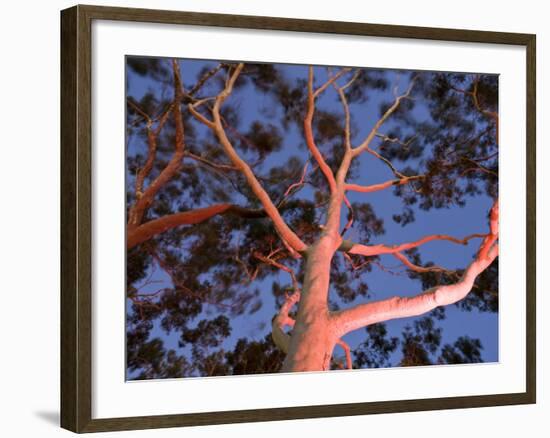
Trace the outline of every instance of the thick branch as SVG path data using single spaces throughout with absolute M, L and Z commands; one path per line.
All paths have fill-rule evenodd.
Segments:
M 368 325 L 393 319 L 420 315 L 432 310 L 437 307 L 455 303 L 466 297 L 473 287 L 476 279 L 495 259 L 498 255 L 498 202 L 496 200 L 490 213 L 490 230 L 481 244 L 475 259 L 466 269 L 460 279 L 454 284 L 433 287 L 418 295 L 411 297 L 394 297 L 383 300 L 359 305 L 349 309 L 334 314 L 333 320 L 339 336 Z
M 200 223 L 216 215 L 231 214 L 244 218 L 262 218 L 267 216 L 263 209 L 250 209 L 231 204 L 216 204 L 216 205 L 168 215 L 149 221 L 136 227 L 127 227 L 127 250 L 154 237 L 154 236 L 180 226 Z

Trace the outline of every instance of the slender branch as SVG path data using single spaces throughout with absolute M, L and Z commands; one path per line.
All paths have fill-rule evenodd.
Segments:
M 304 119 L 304 130 L 307 147 L 312 155 L 315 159 L 326 178 L 331 192 L 336 191 L 336 184 L 334 175 L 318 148 L 315 142 L 313 132 L 312 124 L 315 107 L 315 99 L 319 92 L 323 87 L 314 92 L 313 87 L 313 67 L 309 66 L 308 83 L 308 89 L 307 108 L 306 115 Z M 331 79 L 334 80 L 338 76 L 334 75 Z M 324 85 L 328 86 L 328 82 Z
M 367 150 L 372 151 L 370 148 L 370 144 L 380 128 L 384 123 L 398 108 L 402 100 L 409 98 L 411 92 L 416 80 L 416 77 L 412 79 L 412 80 L 407 90 L 404 94 L 397 96 L 394 102 L 386 111 L 382 116 L 375 124 L 365 139 L 360 145 L 353 149 L 354 156 L 360 155 L 363 151 Z
M 481 171 L 485 173 L 489 174 L 498 178 L 498 174 L 482 165 L 478 162 L 480 160 L 473 160 L 467 157 L 462 157 L 463 160 L 468 162 L 474 165 L 476 167 L 467 169 L 461 174 L 463 175 L 468 172 L 475 171 Z
M 208 291 L 204 291 L 207 293 L 196 292 L 187 287 L 183 282 L 179 280 L 175 269 L 168 264 L 154 249 L 148 248 L 151 255 L 160 268 L 168 275 L 175 289 L 179 289 L 192 296 L 206 303 L 220 308 L 224 308 L 232 311 L 240 305 L 238 303 L 229 304 L 213 300 L 208 297 Z
M 338 88 L 338 93 L 342 102 L 344 109 L 345 120 L 344 135 L 344 142 L 346 149 L 351 150 L 352 146 L 351 145 L 351 136 L 350 119 L 351 121 L 349 107 L 345 94 L 342 89 Z
M 157 126 L 156 129 L 152 129 L 151 123 L 147 125 L 148 155 L 144 166 L 137 173 L 135 185 L 135 191 L 137 199 L 141 198 L 143 195 L 143 187 L 145 180 L 150 173 L 153 167 L 156 156 L 158 135 L 168 119 L 170 112 L 166 111 L 161 117 Z
M 295 275 L 294 270 L 278 262 L 270 257 L 267 257 L 256 251 L 253 255 L 259 260 L 265 263 L 273 266 L 283 271 L 288 273 L 290 276 L 292 281 L 293 287 L 295 293 L 300 291 L 298 280 Z
M 353 207 L 349 200 L 345 195 L 344 198 L 344 202 L 346 206 L 348 209 L 348 215 L 346 224 L 339 235 L 343 237 L 348 230 L 352 227 L 354 220 L 354 212 Z
M 351 130 L 350 126 L 351 120 L 349 105 L 345 93 L 345 89 L 352 85 L 352 84 L 357 78 L 361 70 L 357 70 L 351 79 L 342 87 L 338 86 L 336 82 L 333 82 L 332 84 L 339 96 L 343 109 L 345 118 L 344 137 L 344 143 L 347 150 L 349 150 L 352 148 L 351 141 Z
M 416 139 L 416 136 L 411 137 L 410 139 L 405 142 L 401 141 L 399 138 L 395 137 L 390 137 L 386 135 L 378 133 L 377 132 L 376 137 L 381 138 L 383 142 L 392 143 L 394 143 L 404 147 L 404 148 L 408 148 L 412 142 Z
M 361 68 L 357 68 L 355 72 L 349 81 L 339 88 L 343 91 L 344 91 L 349 87 L 356 81 L 359 76 L 361 72 Z
M 403 254 L 398 252 L 392 254 L 396 259 L 400 261 L 409 269 L 415 272 L 422 273 L 432 272 L 436 272 L 453 273 L 454 272 L 438 266 L 433 266 L 425 267 L 414 264 Z
M 288 352 L 290 341 L 290 335 L 284 331 L 285 326 L 293 327 L 295 323 L 294 319 L 289 316 L 289 313 L 292 308 L 300 299 L 300 292 L 297 291 L 292 294 L 287 295 L 286 299 L 279 311 L 272 321 L 272 339 L 277 347 L 286 354 Z
M 348 253 L 343 253 L 344 257 L 349 263 L 352 269 L 352 271 L 356 271 L 361 269 L 365 266 L 369 265 L 372 261 L 371 259 L 367 259 L 357 264 L 356 264 L 352 258 Z
M 146 211 L 152 203 L 155 195 L 169 180 L 171 180 L 179 169 L 183 158 L 185 146 L 184 141 L 184 126 L 181 111 L 182 90 L 181 77 L 177 61 L 173 59 L 174 89 L 174 101 L 171 110 L 174 118 L 175 126 L 175 150 L 173 155 L 168 164 L 143 192 L 137 191 L 137 200 L 130 210 L 129 215 L 129 226 L 138 226 L 141 222 Z M 151 159 L 150 168 L 154 159 L 156 148 L 156 140 L 152 151 L 150 146 L 148 165 Z
M 234 166 L 228 164 L 218 163 L 213 162 L 201 156 L 192 153 L 188 151 L 186 151 L 184 155 L 194 160 L 213 168 L 216 169 L 224 171 L 238 171 L 238 169 Z
M 322 93 L 331 85 L 342 76 L 347 73 L 351 71 L 351 68 L 342 68 L 338 73 L 331 77 L 323 85 L 313 92 L 313 98 L 316 98 Z M 310 71 L 312 75 L 312 71 L 313 67 L 310 67 Z
M 207 99 L 202 99 L 195 101 L 195 102 L 188 105 L 188 108 L 192 115 L 198 120 L 209 128 L 213 130 L 215 128 L 215 124 L 210 120 L 209 120 L 199 112 L 198 112 L 196 108 L 202 105 L 209 100 L 212 100 L 212 98 L 205 98 Z
M 306 177 L 309 166 L 309 158 L 304 165 L 300 179 L 298 181 L 291 184 L 289 186 L 281 198 L 276 204 L 279 209 L 285 206 L 290 197 L 298 192 L 307 184 Z
M 466 236 L 462 240 L 448 235 L 439 234 L 429 235 L 415 241 L 392 246 L 388 246 L 383 244 L 373 245 L 361 245 L 345 239 L 340 246 L 339 251 L 343 251 L 352 254 L 356 254 L 366 256 L 370 256 L 386 254 L 392 254 L 414 248 L 435 240 L 443 240 L 452 242 L 458 244 L 466 245 L 472 238 L 484 238 L 488 235 L 477 233 Z
M 205 73 L 193 87 L 189 92 L 188 94 L 189 96 L 193 96 L 203 87 L 205 83 L 217 73 L 222 68 L 224 64 L 220 63 L 214 68 Z
M 499 153 L 498 149 L 497 151 L 489 155 L 482 157 L 474 159 L 471 159 L 471 161 L 478 163 L 482 161 L 486 161 L 495 158 Z
M 127 103 L 140 115 L 145 119 L 148 126 L 152 125 L 153 121 L 149 115 L 135 102 L 133 98 L 127 98 Z
M 296 182 L 291 184 L 287 189 L 284 194 L 283 197 L 284 198 L 288 197 L 292 192 L 295 189 L 304 185 L 305 183 L 305 179 L 309 165 L 309 159 L 305 164 L 299 181 Z
M 472 93 L 472 96 L 476 109 L 483 114 L 493 119 L 495 126 L 497 137 L 497 143 L 498 145 L 499 123 L 499 117 L 497 112 L 488 110 L 482 107 L 479 101 L 478 90 L 479 78 L 476 78 L 474 85 L 474 89 Z
M 455 284 L 435 286 L 413 297 L 394 297 L 374 302 L 359 305 L 333 314 L 333 322 L 339 336 L 362 327 L 376 323 L 393 319 L 421 315 L 437 307 L 456 303 L 465 297 L 471 290 L 478 275 L 488 268 L 498 255 L 498 228 L 499 210 L 498 201 L 495 201 L 490 213 L 489 232 L 485 237 L 473 262 L 468 266 L 459 280 Z
M 498 177 L 498 174 L 483 167 L 473 167 L 475 168 L 470 168 L 463 171 L 460 175 L 461 177 L 469 173 L 474 172 L 481 172 L 485 173 L 494 177 Z
M 495 125 L 496 137 L 496 143 L 499 144 L 499 116 L 497 111 L 491 111 L 486 109 L 481 106 L 479 99 L 478 92 L 479 76 L 476 76 L 473 81 L 473 90 L 469 91 L 455 87 L 451 85 L 450 88 L 457 92 L 462 94 L 471 96 L 474 105 L 477 110 L 482 114 L 492 119 Z
M 387 181 L 382 183 L 366 186 L 359 185 L 355 184 L 346 184 L 345 189 L 351 191 L 366 193 L 376 192 L 393 186 L 397 186 L 406 184 L 412 181 L 422 179 L 426 177 L 423 175 L 418 175 L 414 176 L 406 177 Z
M 352 365 L 351 352 L 349 345 L 341 339 L 337 341 L 337 344 L 344 350 L 346 361 L 347 369 L 352 369 Z
M 394 175 L 398 178 L 402 179 L 407 177 L 403 174 L 399 172 L 391 162 L 391 161 L 386 158 L 376 151 L 372 149 L 369 147 L 366 151 L 380 160 L 387 166 L 388 166 Z
M 197 119 L 213 130 L 225 152 L 232 163 L 236 167 L 243 173 L 250 187 L 263 206 L 267 214 L 273 222 L 276 229 L 284 243 L 288 245 L 292 250 L 299 253 L 306 250 L 307 246 L 290 228 L 284 220 L 268 194 L 258 180 L 250 167 L 237 153 L 227 136 L 224 129 L 220 113 L 221 106 L 227 98 L 231 95 L 234 85 L 245 64 L 240 63 L 235 69 L 229 78 L 223 91 L 215 98 L 215 102 L 212 109 L 213 121 L 210 123 L 205 123 L 201 117 L 197 117 L 198 112 L 191 112 Z

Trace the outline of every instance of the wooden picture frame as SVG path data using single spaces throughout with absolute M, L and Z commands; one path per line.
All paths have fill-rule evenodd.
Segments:
M 62 11 L 61 16 L 61 426 L 75 432 L 90 432 L 265 421 L 448 409 L 536 403 L 536 356 L 535 221 L 536 214 L 535 195 L 535 100 L 536 82 L 535 73 L 536 35 L 524 34 L 402 26 L 202 13 L 86 6 L 79 5 Z M 91 152 L 92 130 L 92 92 L 91 87 L 92 53 L 91 25 L 94 20 L 104 20 L 206 26 L 394 38 L 401 38 L 524 46 L 526 50 L 526 96 L 527 192 L 526 303 L 526 392 L 519 393 L 325 405 L 166 415 L 92 419 L 92 259 L 91 255 L 92 239 L 92 156 Z

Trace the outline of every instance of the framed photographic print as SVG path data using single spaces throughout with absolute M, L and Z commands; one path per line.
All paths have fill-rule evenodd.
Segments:
M 76 432 L 135 429 L 535 403 L 535 35 L 87 6 L 76 6 L 61 12 L 62 193 L 61 426 Z

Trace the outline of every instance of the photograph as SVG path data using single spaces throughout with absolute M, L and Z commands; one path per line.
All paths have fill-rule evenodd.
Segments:
M 543 268 L 550 209 L 546 205 L 545 111 L 550 89 L 539 84 L 550 72 L 539 55 L 550 43 L 550 28 L 543 4 L 467 1 L 451 10 L 437 1 L 379 3 L 344 0 L 333 2 L 195 0 L 52 2 L 10 2 L 0 31 L 4 34 L 2 194 L 6 278 L 1 367 L 2 436 L 52 438 L 99 433 L 102 438 L 146 437 L 225 438 L 337 438 L 355 435 L 416 438 L 538 437 L 548 424 L 550 380 L 539 378 L 550 362 L 546 339 L 550 339 L 550 324 L 544 324 L 544 292 L 550 285 Z
M 125 55 L 125 91 L 126 291 L 111 291 L 125 295 L 125 376 L 128 381 L 307 372 L 365 372 L 373 368 L 478 366 L 499 361 L 499 307 L 499 74 L 476 71 L 432 71 L 332 65 L 314 65 Z

